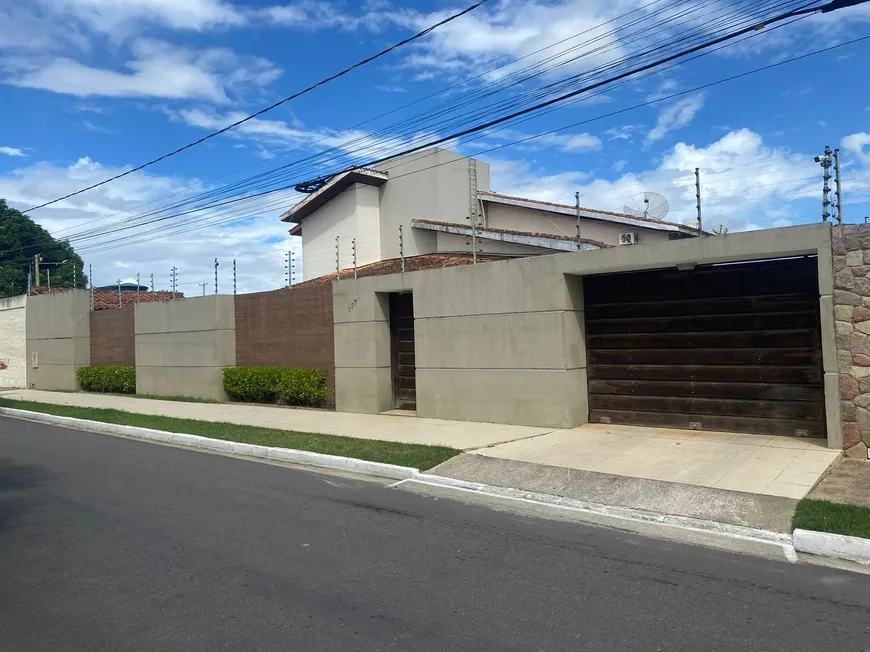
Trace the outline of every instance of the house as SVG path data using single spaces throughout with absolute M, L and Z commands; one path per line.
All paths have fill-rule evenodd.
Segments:
M 495 193 L 490 188 L 490 165 L 447 150 L 435 148 L 388 161 L 374 168 L 351 168 L 334 176 L 281 216 L 282 221 L 295 223 L 289 234 L 301 236 L 304 281 L 334 273 L 337 269 L 359 267 L 385 260 L 440 254 L 478 254 L 502 257 L 522 257 L 563 251 L 592 250 L 628 244 L 643 244 L 697 236 L 699 230 L 682 224 Z

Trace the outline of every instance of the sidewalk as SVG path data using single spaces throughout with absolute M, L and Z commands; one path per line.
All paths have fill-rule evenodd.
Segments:
M 54 392 L 35 390 L 7 390 L 0 393 L 5 398 L 69 406 L 114 409 L 134 413 L 246 425 L 321 434 L 339 435 L 363 439 L 372 439 L 405 443 L 447 446 L 466 451 L 536 436 L 552 432 L 552 428 L 539 428 L 482 423 L 475 423 L 385 415 L 358 414 L 268 406 L 182 402 L 99 394 Z

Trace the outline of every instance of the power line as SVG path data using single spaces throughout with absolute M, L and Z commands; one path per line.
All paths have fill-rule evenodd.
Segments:
M 209 195 L 213 195 L 216 193 L 221 193 L 221 192 L 225 193 L 234 186 L 237 188 L 241 185 L 246 185 L 246 184 L 250 185 L 251 181 L 242 181 L 231 185 L 229 188 L 226 188 L 222 190 L 210 191 L 201 197 L 203 198 Z M 180 205 L 189 204 L 192 202 L 197 201 L 196 197 L 189 199 L 182 202 L 174 207 L 172 206 L 161 209 L 159 210 L 162 211 L 171 210 L 171 209 L 179 206 Z M 259 178 L 262 180 L 263 177 L 268 176 L 273 176 L 277 173 L 277 169 L 276 171 L 271 172 L 258 175 L 251 179 L 255 180 Z M 353 142 L 358 142 L 361 140 L 371 139 L 371 136 L 361 138 Z M 614 63 L 608 64 L 605 68 L 609 67 L 613 67 Z M 572 77 L 574 78 L 570 78 L 566 81 L 571 81 L 572 79 L 576 79 L 577 76 Z M 278 169 L 279 170 L 289 167 L 287 166 L 282 166 L 282 167 Z M 558 82 L 558 84 L 564 84 L 566 80 L 561 81 L 563 82 Z M 551 84 L 544 88 L 552 87 L 554 85 L 552 84 Z M 332 148 L 332 150 L 326 150 L 329 151 L 335 151 L 336 149 L 337 148 Z M 711 27 L 709 23 L 704 26 L 709 27 Z M 588 77 L 589 73 L 584 73 L 584 75 Z M 315 158 L 316 157 L 307 157 L 307 159 Z M 627 57 L 623 59 L 627 61 Z M 393 136 L 392 138 L 394 139 L 397 137 Z M 520 82 L 524 81 L 521 78 Z M 512 100 L 513 103 L 517 100 Z M 345 145 L 341 146 L 345 148 Z M 588 52 L 583 55 L 588 54 Z M 734 13 L 736 12 L 732 12 L 730 13 Z M 534 91 L 532 92 L 536 92 L 538 91 Z M 391 154 L 391 156 L 393 155 L 395 154 Z M 757 24 L 757 20 L 756 23 L 754 24 Z M 647 55 L 649 52 L 648 50 Z M 618 28 L 621 29 L 623 28 Z M 594 38 L 593 41 L 595 40 Z M 79 235 L 81 234 L 76 234 Z
M 779 67 L 787 64 L 868 40 L 870 36 L 865 36 L 798 56 L 709 83 L 690 89 L 621 109 L 534 135 L 475 152 L 469 156 L 474 157 L 525 142 L 561 131 L 664 101 L 703 89 L 742 78 L 747 76 Z M 390 177 L 396 179 L 425 171 L 458 161 L 466 157 L 462 156 L 407 173 Z M 215 223 L 215 225 L 228 223 L 251 218 L 251 212 L 248 208 L 246 217 L 232 217 Z M 115 243 L 124 243 L 124 238 L 104 243 L 94 243 L 91 253 L 96 251 L 98 247 Z M 257 198 L 280 191 L 289 189 L 285 188 L 258 193 Z M 181 233 L 202 228 L 206 224 L 174 233 Z M 233 201 L 243 201 L 254 199 L 255 196 L 246 196 Z M 156 239 L 168 234 L 135 242 L 128 243 L 135 244 Z M 276 205 L 280 205 L 286 200 L 282 198 L 276 201 Z M 201 208 L 190 212 L 207 209 Z
M 453 90 L 481 78 L 489 76 L 498 71 L 590 32 L 630 15 L 647 9 L 665 0 L 653 0 L 626 13 L 538 49 L 527 54 L 471 76 L 466 77 L 451 85 L 395 108 L 345 128 L 343 132 L 349 132 L 372 122 Z M 324 136 L 316 140 L 269 157 L 207 181 L 200 181 L 186 188 L 124 210 L 100 217 L 57 231 L 58 234 L 102 220 L 111 218 L 183 193 L 193 188 L 200 187 L 211 181 L 217 181 L 232 175 L 270 162 L 294 152 L 316 145 L 326 140 L 332 136 Z M 515 71 L 505 78 L 488 84 L 481 88 L 493 87 L 519 72 Z M 543 61 L 550 60 L 586 43 L 578 45 L 556 53 Z M 540 65 L 540 61 L 519 71 L 526 71 Z M 376 134 L 369 134 L 356 140 L 370 138 Z M 407 122 L 418 116 L 413 116 L 402 121 Z
M 341 71 L 279 101 L 225 127 L 209 134 L 193 142 L 124 172 L 61 197 L 30 208 L 21 212 L 25 213 L 48 206 L 106 184 L 167 159 L 228 131 L 242 124 L 258 117 L 288 102 L 308 93 L 357 69 L 399 48 L 425 36 L 442 26 L 451 22 L 469 13 L 490 0 L 480 0 L 474 4 L 432 25 L 412 36 L 396 43 L 381 51 L 346 68 Z
M 183 201 L 178 204 L 160 209 L 158 211 L 150 213 L 150 215 L 158 214 L 162 212 L 170 211 L 173 209 L 182 207 L 182 206 L 191 204 L 206 198 L 210 195 L 215 196 L 215 194 L 225 194 L 232 189 L 232 186 L 229 188 L 225 188 L 221 190 L 211 191 L 198 198 L 196 197 Z M 242 185 L 246 185 L 250 186 L 254 180 L 260 179 L 257 182 L 262 188 L 263 176 L 272 176 L 274 181 L 278 180 L 276 175 L 278 171 L 289 166 L 283 166 L 275 171 L 256 176 L 251 180 L 240 182 L 233 185 L 237 189 Z M 227 203 L 232 203 L 238 201 L 243 201 L 244 198 L 237 200 L 235 199 L 231 200 L 208 204 L 203 205 L 190 211 L 186 211 L 181 214 L 187 214 L 191 212 L 196 212 L 217 206 L 223 205 Z M 414 148 L 411 150 L 405 150 L 405 152 L 398 152 L 400 153 L 393 152 L 388 155 L 390 156 L 378 160 L 385 161 L 396 156 L 396 155 L 408 152 L 417 150 L 422 149 L 422 147 L 434 144 L 430 142 L 422 146 Z M 98 230 L 88 234 L 88 237 L 94 237 L 98 235 L 105 234 L 104 230 L 101 234 L 100 230 Z M 259 192 L 248 195 L 246 197 L 253 198 L 260 196 L 265 193 Z M 137 219 L 144 218 L 150 216 L 146 213 L 145 215 L 138 217 L 131 218 L 130 220 L 126 220 L 127 222 L 131 222 Z M 274 190 L 276 191 L 285 190 L 292 186 L 285 187 L 281 187 Z M 658 47 L 652 50 L 648 50 L 647 53 L 648 54 L 655 51 L 655 49 L 661 49 L 662 46 L 658 46 Z M 162 219 L 167 219 L 173 216 L 171 212 L 170 214 L 166 215 L 166 218 L 159 218 Z M 72 237 L 74 238 L 83 236 L 86 234 L 77 234 Z M 614 67 L 612 63 L 605 66 L 605 68 Z M 756 25 L 758 24 L 757 20 L 750 24 Z M 577 75 L 572 78 L 569 78 L 569 82 L 572 79 L 576 79 Z M 282 172 L 281 175 L 286 175 L 286 172 Z M 681 39 L 676 41 L 678 43 L 682 40 L 686 39 Z M 559 82 L 559 84 L 564 84 L 564 79 L 563 82 Z M 455 133 L 454 136 L 448 137 L 449 138 L 456 137 Z M 588 72 L 583 75 L 588 76 Z M 553 84 L 548 85 L 553 87 Z M 307 157 L 310 159 L 311 157 Z M 145 222 L 146 224 L 149 222 Z
M 693 92 L 699 89 L 697 88 L 686 91 L 677 93 L 638 105 L 617 111 L 608 114 L 570 125 L 554 130 L 526 138 L 519 139 L 502 145 L 484 150 L 478 154 L 496 150 L 505 147 L 523 142 L 552 133 L 554 133 L 570 127 L 589 122 L 637 108 L 641 106 L 646 106 L 654 103 L 658 101 L 664 101 L 684 94 L 688 92 Z M 248 209 L 247 203 L 253 199 L 284 190 L 288 190 L 288 186 L 257 193 L 253 195 L 248 195 L 243 197 L 232 199 L 215 204 L 203 206 L 177 215 L 167 215 L 164 219 L 218 207 L 233 204 L 245 203 L 245 210 Z M 777 64 L 739 75 L 724 80 L 720 80 L 704 86 L 705 87 L 720 83 L 734 79 L 766 69 L 787 63 L 791 61 L 818 53 L 816 52 L 789 60 L 786 60 Z M 105 243 L 95 243 L 94 246 L 98 246 Z M 850 43 L 839 44 L 842 46 L 850 44 Z M 101 235 L 96 233 L 92 235 Z M 102 235 L 106 235 L 105 231 Z M 828 50 L 826 49 L 819 52 Z

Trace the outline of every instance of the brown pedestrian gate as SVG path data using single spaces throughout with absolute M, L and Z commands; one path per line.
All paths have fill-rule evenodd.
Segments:
M 395 408 L 407 410 L 416 410 L 415 344 L 414 333 L 413 295 L 409 293 L 397 293 L 389 295 L 389 317 L 391 338 L 392 380 L 394 403 Z
M 584 281 L 588 358 L 590 422 L 640 425 L 780 435 L 826 437 L 817 271 L 815 256 L 762 262 L 705 266 L 682 272 L 676 269 L 586 277 Z

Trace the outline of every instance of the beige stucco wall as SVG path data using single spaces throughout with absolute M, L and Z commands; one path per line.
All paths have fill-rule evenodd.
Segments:
M 0 299 L 0 361 L 5 361 L 5 368 L 0 369 L 0 388 L 24 388 L 26 384 L 26 295 L 15 297 Z
M 583 322 L 580 279 L 567 279 L 555 272 L 555 258 L 547 257 L 338 282 L 334 288 L 334 312 L 336 323 L 336 404 L 339 411 L 376 412 L 392 408 L 387 293 L 412 290 L 414 297 L 417 380 L 417 412 L 418 416 L 475 421 L 568 427 L 584 422 L 587 413 L 586 402 L 585 348 L 581 347 Z M 369 341 L 375 344 L 367 347 L 351 344 Z
M 468 224 L 469 200 L 469 160 L 454 152 L 441 149 L 431 149 L 388 161 L 377 168 L 388 172 L 390 178 L 380 189 L 381 227 L 381 251 L 384 259 L 399 258 L 399 224 L 404 226 L 404 256 L 413 256 L 436 251 L 436 233 L 411 228 L 411 219 L 421 219 Z M 477 182 L 479 190 L 489 190 L 489 165 L 477 160 Z
M 494 228 L 576 237 L 576 218 L 533 209 L 486 202 L 487 226 Z M 639 233 L 639 244 L 656 244 L 670 240 L 670 232 L 591 219 L 581 219 L 581 237 L 613 245 L 619 245 L 619 234 L 632 232 Z
M 205 297 L 158 303 L 143 303 L 135 306 L 136 383 L 138 394 L 170 396 L 183 396 L 221 400 L 226 398 L 222 382 L 222 368 L 236 365 L 234 296 L 214 295 Z
M 336 347 L 336 406 L 339 411 L 375 413 L 392 408 L 387 297 L 390 292 L 411 291 L 414 295 L 418 416 L 542 426 L 568 427 L 584 423 L 588 417 L 582 279 L 585 275 L 754 260 L 799 255 L 818 255 L 825 387 L 829 444 L 836 449 L 842 445 L 833 322 L 830 226 L 826 223 L 756 232 L 664 241 L 654 246 L 635 246 L 558 254 L 461 267 L 339 281 L 334 284 L 334 310 Z
M 49 390 L 76 390 L 80 389 L 76 376 L 77 368 L 90 364 L 90 296 L 87 290 L 73 290 L 28 297 L 25 321 L 27 330 L 26 343 L 26 363 L 27 387 Z M 37 366 L 33 364 L 35 354 Z
M 302 232 L 303 250 L 303 273 L 305 280 L 336 272 L 336 236 L 339 237 L 339 261 L 342 269 L 352 268 L 353 264 L 353 239 L 356 239 L 357 265 L 360 266 L 381 260 L 379 188 L 362 184 L 355 184 L 333 199 L 307 218 Z

